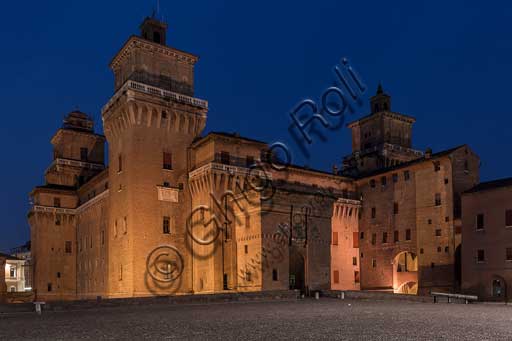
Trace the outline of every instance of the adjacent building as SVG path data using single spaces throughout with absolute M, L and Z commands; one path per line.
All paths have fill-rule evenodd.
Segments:
M 458 282 L 457 251 L 460 245 L 460 195 L 478 183 L 479 159 L 466 144 L 440 153 L 412 150 L 412 127 L 414 118 L 391 110 L 391 98 L 380 86 L 371 102 L 371 114 L 351 124 L 353 153 L 346 157 L 341 171 L 325 172 L 292 165 L 281 167 L 265 142 L 221 132 L 204 133 L 209 103 L 194 96 L 194 69 L 199 57 L 166 45 L 167 24 L 148 17 L 141 26 L 141 35 L 130 37 L 110 64 L 114 77 L 114 94 L 102 110 L 103 135 L 96 133 L 92 119 L 86 113 L 71 111 L 51 141 L 54 151 L 53 160 L 45 173 L 45 184 L 34 189 L 31 194 L 33 205 L 29 214 L 32 244 L 33 286 L 38 298 L 52 300 L 180 294 L 298 289 L 303 290 L 383 290 L 412 294 L 433 289 L 455 290 Z M 106 141 L 108 145 L 108 167 L 104 155 Z
M 483 300 L 507 300 L 510 295 L 510 285 L 512 285 L 512 178 L 508 178 L 481 183 L 465 192 L 462 197 L 462 288 L 464 292 L 477 295 Z

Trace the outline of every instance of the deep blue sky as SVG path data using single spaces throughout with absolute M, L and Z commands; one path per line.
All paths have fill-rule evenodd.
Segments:
M 394 110 L 417 117 L 414 132 L 414 147 L 423 150 L 428 146 L 436 151 L 467 143 L 482 157 L 481 176 L 483 180 L 512 176 L 510 152 L 510 127 L 512 123 L 512 4 L 507 1 L 484 2 L 480 1 L 266 1 L 179 1 L 161 0 L 162 12 L 170 27 L 168 42 L 171 46 L 197 54 L 201 57 L 196 69 L 196 96 L 209 100 L 210 108 L 207 130 L 234 132 L 271 142 L 281 140 L 289 143 L 296 163 L 327 170 L 350 151 L 350 133 L 345 127 L 328 134 L 325 142 L 314 139 L 309 160 L 305 160 L 290 138 L 287 128 L 290 122 L 287 114 L 294 105 L 306 97 L 316 100 L 334 80 L 332 69 L 342 57 L 347 57 L 369 87 L 366 97 L 373 94 L 380 79 L 392 97 Z M 0 13 L 2 83 L 0 91 L 1 115 L 0 137 L 4 152 L 1 173 L 3 181 L 0 199 L 0 250 L 22 244 L 29 236 L 26 214 L 29 208 L 28 194 L 34 186 L 42 184 L 44 171 L 52 157 L 50 139 L 61 123 L 63 115 L 77 107 L 95 117 L 97 129 L 101 131 L 100 109 L 113 93 L 113 78 L 107 64 L 129 36 L 138 32 L 138 26 L 145 15 L 149 15 L 156 1 L 128 0 L 104 1 L 34 1 L 3 2 Z M 356 119 L 369 111 L 366 105 L 346 120 Z

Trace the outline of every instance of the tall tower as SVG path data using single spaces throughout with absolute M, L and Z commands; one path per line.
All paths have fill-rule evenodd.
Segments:
M 76 299 L 76 260 L 77 248 L 76 231 L 78 218 L 76 209 L 80 202 L 78 191 L 79 187 L 105 169 L 104 160 L 104 149 L 105 137 L 94 132 L 92 119 L 82 112 L 74 111 L 67 115 L 62 126 L 53 137 L 51 141 L 53 148 L 53 160 L 45 173 L 45 185 L 37 186 L 30 194 L 33 205 L 28 215 L 31 232 L 31 242 L 32 262 L 34 269 L 33 287 L 39 299 Z
M 109 248 L 109 286 L 110 296 L 139 296 L 191 291 L 190 275 L 191 259 L 187 245 L 188 235 L 186 229 L 187 212 L 191 212 L 191 198 L 187 186 L 190 158 L 189 145 L 203 131 L 206 121 L 208 102 L 194 98 L 194 66 L 198 59 L 195 55 L 166 46 L 167 25 L 154 18 L 146 18 L 142 24 L 140 36 L 131 36 L 110 64 L 115 77 L 115 93 L 102 110 L 104 129 L 109 145 L 109 155 L 110 163 L 109 174 L 111 193 L 110 197 Z M 163 245 L 172 245 L 183 258 L 184 263 L 180 269 L 170 269 L 171 272 L 184 270 L 176 281 L 168 282 L 155 281 L 146 270 L 148 257 L 154 249 Z
M 352 131 L 352 154 L 344 158 L 343 163 L 343 173 L 347 175 L 357 175 L 366 173 L 377 169 L 389 167 L 421 157 L 422 153 L 411 148 L 412 144 L 412 126 L 416 120 L 413 117 L 391 111 L 391 97 L 383 91 L 382 84 L 379 84 L 376 95 L 370 98 L 371 114 L 347 125 Z

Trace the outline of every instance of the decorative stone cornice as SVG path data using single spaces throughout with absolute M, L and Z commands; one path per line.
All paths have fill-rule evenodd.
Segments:
M 117 91 L 102 109 L 103 120 L 105 121 L 108 117 L 107 113 L 108 113 L 111 107 L 116 103 L 119 98 L 125 94 L 128 90 L 132 90 L 138 92 L 155 96 L 168 100 L 173 100 L 176 102 L 193 106 L 198 108 L 208 110 L 208 101 L 200 99 L 169 91 L 159 88 L 147 85 L 137 82 L 129 80 Z
M 148 41 L 136 36 L 131 36 L 128 40 L 118 53 L 113 59 L 110 64 L 111 69 L 116 70 L 125 59 L 132 54 L 134 49 L 144 49 L 150 52 L 167 56 L 173 57 L 180 62 L 188 64 L 193 65 L 197 62 L 199 58 L 192 54 L 182 51 L 166 46 Z

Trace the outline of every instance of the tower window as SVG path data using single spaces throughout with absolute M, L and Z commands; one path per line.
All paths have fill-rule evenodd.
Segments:
M 163 169 L 170 170 L 172 170 L 172 154 L 168 152 L 164 152 L 163 155 Z
M 376 244 L 376 233 L 373 233 L 372 235 L 371 244 L 374 245 Z
M 254 164 L 254 157 L 252 156 L 247 156 L 246 159 L 246 167 L 248 167 L 248 168 L 253 166 Z
M 441 162 L 437 161 L 435 162 L 434 163 L 434 171 L 436 172 L 440 171 L 440 163 Z
M 356 266 L 357 266 L 357 257 L 353 257 L 353 265 Z
M 392 181 L 395 183 L 399 182 L 398 181 L 398 174 L 394 173 L 393 175 L 392 173 Z
M 81 161 L 88 161 L 88 149 L 86 148 L 80 148 L 80 157 Z
M 388 239 L 388 235 L 387 232 L 383 232 L 383 234 L 382 243 L 384 244 L 388 242 L 387 239 Z
M 404 180 L 407 181 L 410 179 L 410 173 L 407 169 L 405 172 L 404 170 Z
M 412 240 L 411 239 L 411 229 L 406 229 L 406 238 L 404 238 L 408 241 Z
M 364 239 L 364 232 L 360 232 L 360 238 L 361 240 Z
M 394 202 L 393 207 L 393 212 L 395 215 L 398 214 L 399 210 L 398 203 L 396 202 Z
M 163 233 L 166 234 L 170 234 L 170 217 L 166 216 L 164 217 L 163 218 Z
M 122 172 L 123 168 L 123 161 L 122 156 L 120 153 L 118 156 L 118 172 Z
M 50 292 L 52 291 L 52 283 L 48 283 L 47 287 L 47 291 Z
M 72 242 L 70 241 L 66 241 L 65 244 L 65 253 L 71 254 L 72 252 Z
M 387 182 L 387 178 L 384 176 L 382 177 L 381 178 L 381 184 L 383 187 L 386 186 Z
M 272 277 L 273 281 L 278 281 L 278 271 L 277 269 L 273 269 L 272 272 Z
M 435 196 L 435 206 L 441 206 L 441 195 L 440 193 L 436 193 Z
M 372 259 L 372 267 L 375 268 L 377 267 L 377 260 L 376 259 Z
M 512 248 L 508 247 L 510 248 L 506 248 L 506 261 L 512 261 Z
M 375 180 L 373 179 L 371 180 L 370 181 L 370 186 L 371 188 L 375 188 Z
M 478 251 L 477 249 L 477 262 L 484 262 L 485 260 L 485 251 L 483 249 L 479 249 Z
M 223 151 L 221 151 L 220 156 L 222 165 L 223 164 L 229 165 L 230 163 L 230 156 L 229 152 Z
M 338 245 L 338 232 L 333 232 L 332 235 L 332 245 Z
M 161 40 L 161 34 L 158 32 L 154 32 L 153 35 L 153 41 L 156 43 L 160 44 L 162 43 Z
M 442 230 L 440 229 L 436 229 L 435 231 L 435 235 L 436 237 L 440 237 L 442 234 Z
M 505 215 L 505 226 L 508 227 L 512 227 L 512 210 L 506 210 Z
M 54 207 L 60 208 L 61 206 L 61 202 L 60 198 L 56 197 L 54 199 Z
M 374 219 L 376 218 L 376 208 L 374 207 L 372 207 L 371 212 L 371 218 Z
M 484 214 L 477 214 L 476 221 L 476 229 L 479 230 L 483 230 L 484 228 Z
M 248 245 L 244 245 L 244 253 L 247 254 L 248 254 Z
M 396 230 L 394 232 L 394 242 L 399 242 L 399 232 L 400 231 Z

